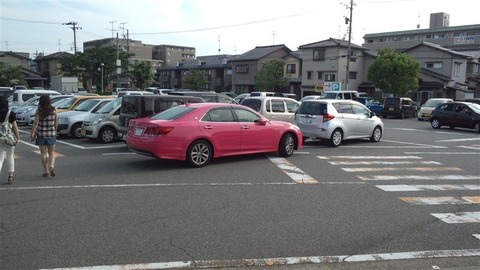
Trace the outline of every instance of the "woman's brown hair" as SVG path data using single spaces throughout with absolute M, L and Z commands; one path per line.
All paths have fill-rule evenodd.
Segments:
M 44 119 L 54 111 L 55 109 L 51 104 L 51 100 L 49 96 L 50 95 L 41 95 L 39 101 L 38 108 L 38 112 L 40 119 Z

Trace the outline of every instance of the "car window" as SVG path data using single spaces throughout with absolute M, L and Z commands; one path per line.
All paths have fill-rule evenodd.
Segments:
M 353 113 L 355 114 L 368 115 L 370 112 L 365 108 L 356 104 L 352 104 Z
M 450 111 L 452 111 L 454 106 L 455 105 L 451 103 L 447 103 L 442 105 L 439 107 L 439 110 Z
M 259 116 L 252 112 L 241 108 L 234 108 L 234 111 L 236 115 L 239 122 L 254 122 L 260 119 L 260 116 Z
M 202 119 L 202 121 L 217 122 L 235 122 L 232 112 L 230 108 L 214 108 L 209 111 Z
M 318 102 L 311 102 L 305 101 L 307 102 L 303 102 L 297 111 L 297 113 L 301 114 L 318 115 L 323 115 L 327 113 L 327 104 Z
M 298 103 L 290 100 L 286 100 L 285 103 L 286 101 L 287 111 L 290 113 L 292 113 L 296 112 L 299 106 Z
M 87 100 L 76 106 L 74 110 L 77 111 L 88 111 L 93 108 L 93 107 L 99 103 L 99 102 L 100 101 L 91 99 L 92 100 Z
M 149 118 L 160 120 L 173 120 L 178 118 L 196 109 L 191 107 L 185 106 L 176 106 L 154 115 Z
M 351 105 L 349 104 L 341 103 L 340 105 L 339 103 L 339 108 L 336 110 L 340 113 L 342 113 L 353 114 L 353 110 Z
M 352 99 L 352 97 L 351 93 L 343 93 L 344 99 Z
M 385 101 L 385 106 L 398 106 L 399 102 L 400 102 L 399 99 L 395 98 L 386 98 Z
M 272 112 L 277 113 L 285 113 L 285 106 L 283 100 L 272 100 Z
M 245 99 L 240 103 L 243 105 L 249 107 L 258 112 L 260 112 L 261 104 L 261 100 L 257 99 L 247 99 L 249 98 Z M 268 109 L 268 106 L 267 107 Z

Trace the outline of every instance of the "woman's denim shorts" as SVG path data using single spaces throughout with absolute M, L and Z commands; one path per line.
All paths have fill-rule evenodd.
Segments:
M 35 143 L 35 144 L 40 146 L 47 145 L 45 146 L 54 145 L 56 142 L 56 137 L 39 137 L 37 136 Z

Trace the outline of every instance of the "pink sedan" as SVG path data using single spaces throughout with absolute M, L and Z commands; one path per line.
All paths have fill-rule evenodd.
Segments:
M 202 167 L 206 165 L 214 158 L 229 156 L 260 153 L 278 152 L 280 157 L 290 157 L 294 151 L 302 148 L 302 133 L 296 125 L 286 122 L 269 120 L 244 105 L 217 103 L 192 103 L 174 107 L 150 117 L 131 120 L 125 143 L 132 152 L 164 159 L 184 160 L 194 167 Z

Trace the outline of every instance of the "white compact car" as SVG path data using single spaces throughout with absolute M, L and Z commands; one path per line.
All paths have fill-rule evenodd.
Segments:
M 438 105 L 449 102 L 453 102 L 453 99 L 447 98 L 431 98 L 426 101 L 421 107 L 417 114 L 417 119 L 420 121 L 429 120 L 432 112 Z
M 364 105 L 356 101 L 350 100 L 323 100 L 306 100 L 302 102 L 295 115 L 295 123 L 300 129 L 303 135 L 304 142 L 307 138 L 329 140 L 331 146 L 337 147 L 341 144 L 343 140 L 368 138 L 373 142 L 379 142 L 383 134 L 384 126 L 382 120 L 378 117 Z

